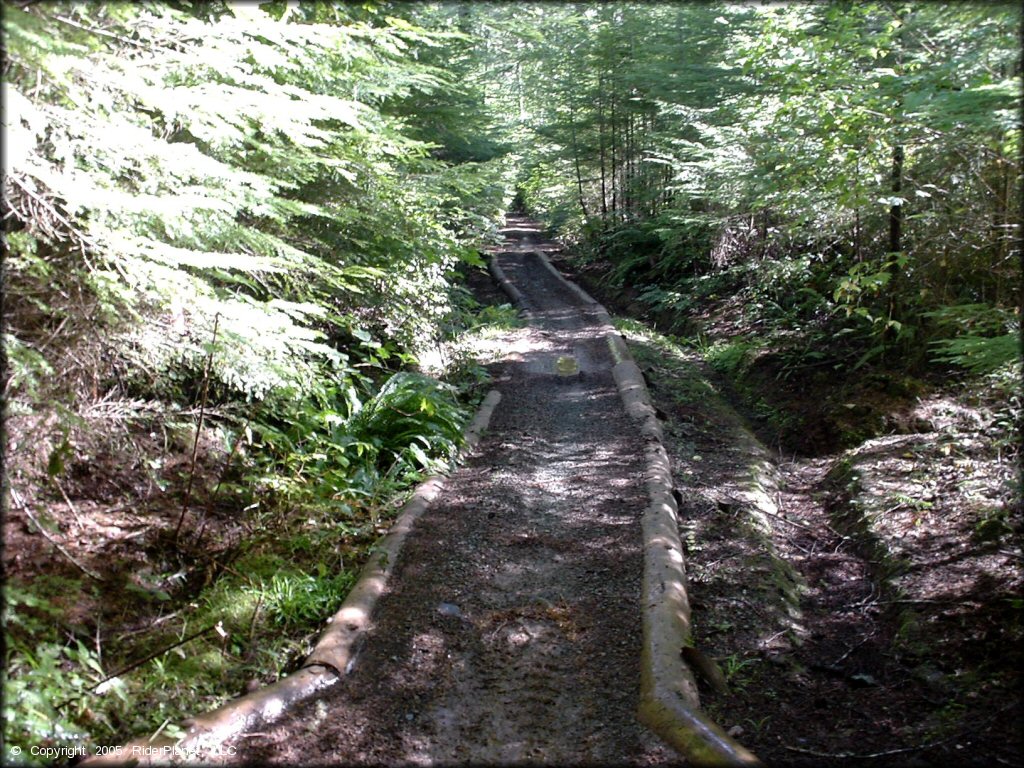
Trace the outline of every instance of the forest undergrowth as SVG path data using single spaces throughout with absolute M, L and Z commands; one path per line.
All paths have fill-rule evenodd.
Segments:
M 332 401 L 306 401 L 234 421 L 216 408 L 208 408 L 200 425 L 198 409 L 122 400 L 109 395 L 82 408 L 68 427 L 52 413 L 9 416 L 11 503 L 7 519 L 6 608 L 7 625 L 6 744 L 23 750 L 120 743 L 141 733 L 175 735 L 181 721 L 296 670 L 353 584 L 374 543 L 387 531 L 414 485 L 433 472 L 445 472 L 458 455 L 463 426 L 485 392 L 488 378 L 483 363 L 498 353 L 490 340 L 500 330 L 520 322 L 508 305 L 481 306 L 461 290 L 445 338 L 435 349 L 434 369 L 393 374 L 351 419 Z
M 1024 630 L 1020 432 L 1019 361 L 984 374 L 959 375 L 876 360 L 868 366 L 795 366 L 785 353 L 792 335 L 742 300 L 768 281 L 753 268 L 749 283 L 719 287 L 721 298 L 694 298 L 685 313 L 654 309 L 584 254 L 567 247 L 559 261 L 596 296 L 624 316 L 618 323 L 643 371 L 664 421 L 666 440 L 682 502 L 680 524 L 685 541 L 695 643 L 718 665 L 725 687 L 703 686 L 703 705 L 716 721 L 768 763 L 800 765 L 845 764 L 853 758 L 895 765 L 1014 763 L 1024 751 L 1018 726 L 1020 653 Z M 762 454 L 748 447 L 743 428 L 760 440 Z M 748 509 L 748 494 L 763 498 L 762 509 Z M 857 356 L 834 343 L 827 354 Z
M 478 306 L 462 285 L 482 265 L 477 249 L 492 241 L 511 195 L 512 167 L 488 137 L 487 117 L 463 120 L 480 96 L 472 84 L 457 81 L 458 58 L 469 42 L 443 13 L 425 27 L 375 6 L 10 4 L 4 6 L 4 238 L 3 287 L 4 477 L 4 762 L 46 762 L 44 750 L 92 747 L 160 731 L 173 737 L 180 720 L 294 670 L 349 589 L 366 555 L 418 480 L 447 467 L 459 451 L 462 428 L 487 384 L 474 344 L 486 344 L 488 329 L 517 321 L 508 308 Z M 436 106 L 433 135 L 406 117 Z M 448 69 L 433 65 L 443 41 Z
M 709 486 L 694 494 L 696 571 L 719 574 L 701 587 L 712 592 L 695 618 L 696 635 L 734 678 L 739 694 L 712 701 L 711 712 L 756 752 L 779 763 L 857 760 L 963 762 L 983 748 L 981 763 L 1020 761 L 1019 697 L 1013 692 L 1024 613 L 1021 599 L 1024 482 L 1020 470 L 1022 350 L 1021 317 L 1020 11 L 1004 5 L 794 3 L 771 8 L 713 5 L 564 9 L 589 31 L 575 35 L 545 15 L 554 34 L 529 44 L 527 88 L 547 88 L 545 146 L 527 162 L 521 202 L 566 244 L 564 266 L 606 305 L 659 331 L 664 347 L 632 334 L 638 359 L 647 352 L 653 396 L 682 436 L 678 482 Z M 763 586 L 744 560 L 700 560 L 739 546 L 741 529 L 731 522 L 743 506 L 710 484 L 729 468 L 723 445 L 700 387 L 687 386 L 696 365 L 704 382 L 729 400 L 772 454 L 778 480 L 761 519 L 777 552 L 808 585 L 800 600 L 813 630 L 782 654 L 748 643 L 747 624 L 762 626 L 750 598 Z

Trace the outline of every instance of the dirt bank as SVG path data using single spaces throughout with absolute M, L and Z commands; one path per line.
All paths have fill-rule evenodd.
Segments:
M 768 449 L 737 414 L 736 391 L 707 365 L 696 344 L 653 333 L 641 323 L 622 321 L 625 335 L 663 417 L 665 440 L 680 496 L 680 528 L 686 548 L 694 642 L 721 665 L 729 692 L 705 690 L 702 704 L 708 713 L 769 765 L 976 766 L 1021 764 L 1022 745 L 1020 679 L 1022 639 L 1019 464 L 998 427 L 999 413 L 993 405 L 953 385 L 916 397 L 899 411 L 882 406 L 889 432 L 848 450 L 809 458 Z M 805 422 L 804 403 L 836 394 L 803 379 L 804 393 L 779 412 L 780 421 Z M 590 282 L 586 289 L 610 307 L 616 297 Z M 761 429 L 766 445 L 780 445 L 779 435 Z M 703 341 L 725 338 L 708 331 Z

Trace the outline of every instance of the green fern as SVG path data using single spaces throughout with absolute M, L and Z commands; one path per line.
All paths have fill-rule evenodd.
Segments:
M 955 364 L 979 375 L 986 374 L 1020 360 L 1022 355 L 1021 338 L 1018 332 L 991 337 L 965 335 L 950 339 L 943 339 L 931 342 L 936 353 L 932 356 L 935 361 Z
M 394 461 L 412 459 L 423 468 L 428 468 L 430 455 L 450 458 L 462 443 L 462 427 L 466 414 L 456 401 L 453 388 L 423 375 L 410 372 L 401 372 L 393 375 L 348 423 L 351 433 L 359 439 L 377 446 L 382 455 Z

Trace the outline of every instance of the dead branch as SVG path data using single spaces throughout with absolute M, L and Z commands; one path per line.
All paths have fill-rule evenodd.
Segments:
M 66 504 L 80 526 L 84 525 L 81 517 L 60 483 L 55 480 L 55 484 L 62 496 Z
M 50 535 L 34 515 L 29 507 L 13 487 L 10 491 L 12 498 L 36 526 L 40 533 L 62 554 L 74 565 L 85 574 L 97 581 L 103 581 L 103 577 L 76 560 L 63 546 Z
M 831 753 L 783 745 L 786 750 L 821 758 L 840 759 L 870 759 L 930 749 L 953 740 L 955 736 L 940 740 L 912 746 L 887 750 L 871 753 L 853 753 L 847 752 Z
M 220 313 L 215 315 L 210 349 L 207 358 L 204 373 L 204 379 L 199 418 L 195 435 L 191 458 L 191 469 L 181 512 L 174 534 L 175 542 L 178 542 L 179 535 L 191 498 L 194 481 L 199 439 L 203 425 L 208 394 L 209 379 L 215 345 L 217 336 Z
M 83 692 L 90 692 L 113 679 L 133 670 L 173 649 L 181 646 L 207 633 L 220 625 L 219 621 L 188 636 L 158 650 L 120 669 L 116 672 L 105 677 L 96 683 L 83 689 Z M 75 699 L 69 698 L 57 704 L 54 708 L 59 709 Z

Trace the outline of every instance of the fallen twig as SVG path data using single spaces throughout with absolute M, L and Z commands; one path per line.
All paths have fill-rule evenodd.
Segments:
M 918 745 L 873 753 L 862 754 L 848 753 L 824 753 L 783 745 L 785 749 L 818 757 L 835 758 L 868 759 L 916 751 L 920 751 L 936 747 L 964 737 L 972 733 L 977 733 L 992 725 L 1003 714 L 1018 707 L 1019 703 L 1015 699 L 1002 707 L 978 725 L 963 729 L 943 739 Z M 997 757 L 998 762 L 1005 762 Z
M 831 663 L 831 666 L 837 666 L 847 659 L 853 652 L 874 637 L 874 633 L 872 632 L 858 642 L 853 645 L 837 659 Z
M 134 636 L 143 633 L 150 632 L 160 624 L 176 617 L 180 614 L 180 610 L 159 617 L 155 619 L 147 625 L 136 629 L 124 630 L 118 634 L 121 638 Z
M 872 759 L 911 752 L 920 751 L 940 746 L 958 737 L 960 734 L 944 739 L 913 746 L 893 749 L 870 753 L 857 753 L 845 752 L 831 753 L 783 745 L 786 750 L 822 758 L 841 759 Z
M 197 425 L 191 457 L 191 469 L 181 512 L 175 531 L 174 538 L 177 544 L 182 525 L 190 503 L 194 481 L 199 439 L 203 425 L 208 394 L 209 379 L 219 323 L 220 314 L 215 315 L 210 348 L 207 358 L 204 373 L 203 388 L 199 418 Z
M 170 722 L 171 718 L 166 718 L 162 723 L 156 731 L 150 736 L 148 741 L 151 742 L 155 740 L 163 731 Z
M 103 577 L 98 574 L 81 563 L 57 541 L 49 534 L 40 522 L 33 514 L 31 510 L 14 488 L 10 489 L 12 498 L 35 525 L 41 534 L 62 554 L 74 565 L 85 574 L 98 581 L 103 581 Z
M 60 483 L 55 480 L 55 484 L 62 496 L 66 504 L 80 526 L 83 526 L 83 522 L 77 510 L 64 490 Z
M 985 720 L 981 725 L 963 729 L 943 739 L 918 745 L 871 753 L 859 754 L 846 752 L 838 753 L 828 753 L 783 745 L 787 750 L 817 757 L 830 758 L 857 759 L 870 759 L 904 753 L 929 749 L 939 746 L 963 737 L 969 733 L 979 731 L 994 723 L 1000 715 L 1018 706 L 1017 701 L 1011 701 Z
M 41 354 L 57 337 L 61 333 L 72 315 L 67 315 L 58 325 L 57 327 L 42 344 L 38 348 L 38 350 Z
M 767 514 L 789 523 L 792 525 L 801 527 L 809 531 L 818 539 L 817 532 L 814 526 L 787 517 L 779 513 L 774 513 L 768 510 L 760 510 Z M 842 534 L 826 522 L 823 521 L 819 524 L 835 536 L 843 541 L 849 540 L 848 536 Z M 783 506 L 781 499 L 781 492 L 776 495 L 776 507 L 781 510 Z
M 496 637 L 501 630 L 510 622 L 506 619 L 501 622 L 493 631 L 488 634 L 488 639 L 492 639 Z
M 876 583 L 873 580 L 870 584 L 870 591 L 867 597 L 851 605 L 850 608 L 862 608 L 868 606 L 873 606 L 877 604 L 881 594 L 877 587 Z
M 925 605 L 959 605 L 978 604 L 982 601 L 975 599 L 941 599 L 937 600 L 929 599 L 917 599 L 902 598 L 878 601 L 873 604 L 882 605 L 894 604 Z
M 136 661 L 105 677 L 94 684 L 83 689 L 83 693 L 92 691 L 109 681 L 135 669 L 173 649 L 183 645 L 221 625 L 219 621 L 152 653 Z M 71 702 L 74 698 L 68 698 L 58 704 L 54 708 L 59 709 Z
M 774 640 L 790 631 L 788 628 L 783 630 L 779 631 L 764 640 L 759 641 L 759 646 L 763 649 L 767 648 Z
M 779 513 L 772 512 L 766 509 L 760 509 L 759 511 L 776 518 L 791 525 L 799 527 L 809 531 L 813 534 L 816 534 L 815 528 L 803 522 L 791 519 Z

